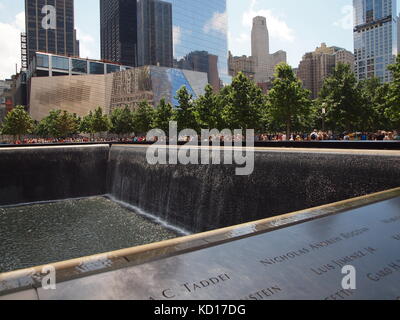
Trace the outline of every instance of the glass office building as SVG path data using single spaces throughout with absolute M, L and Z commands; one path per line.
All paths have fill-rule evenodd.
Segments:
M 101 59 L 116 62 L 124 65 L 137 66 L 137 6 L 136 1 L 130 0 L 100 0 L 100 17 L 101 39 Z
M 392 78 L 391 72 L 387 70 L 387 66 L 393 63 L 398 52 L 397 43 L 397 5 L 396 0 L 353 0 L 355 20 L 354 32 L 355 64 L 355 71 L 359 80 L 375 77 L 379 78 L 383 82 L 390 82 Z
M 219 88 L 222 83 L 230 83 L 228 72 L 227 23 L 226 0 L 139 0 L 135 1 L 127 0 L 100 0 L 101 16 L 101 35 L 102 59 L 113 61 L 132 66 L 154 65 L 164 67 L 171 67 L 207 73 L 209 82 L 215 88 Z M 129 50 L 124 51 L 127 46 Z
M 79 42 L 76 38 L 76 33 L 74 27 L 74 0 L 25 0 L 26 29 L 28 61 L 29 63 L 37 51 L 68 56 L 79 56 Z
M 172 9 L 171 3 L 155 0 L 137 0 L 138 26 L 138 53 L 138 66 L 151 65 L 156 65 L 166 67 L 173 67 L 173 32 Z

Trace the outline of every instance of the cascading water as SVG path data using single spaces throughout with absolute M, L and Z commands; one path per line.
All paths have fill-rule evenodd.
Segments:
M 108 168 L 108 192 L 116 199 L 140 208 L 164 220 L 173 225 L 195 233 L 243 223 L 331 203 L 397 187 L 400 185 L 400 163 L 397 156 L 379 156 L 345 153 L 268 152 L 255 152 L 255 172 L 249 176 L 235 176 L 235 165 L 149 165 L 146 159 L 146 148 L 112 146 L 110 153 Z

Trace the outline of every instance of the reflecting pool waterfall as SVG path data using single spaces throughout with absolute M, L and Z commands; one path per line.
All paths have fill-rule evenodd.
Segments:
M 107 188 L 109 193 L 118 200 L 133 205 L 161 218 L 171 224 L 192 232 L 201 232 L 297 211 L 397 187 L 400 185 L 400 164 L 397 157 L 386 156 L 378 157 L 371 155 L 329 153 L 289 152 L 255 152 L 255 172 L 250 176 L 236 176 L 234 165 L 149 165 L 146 159 L 146 149 L 120 146 L 113 146 L 110 152 L 107 177 Z

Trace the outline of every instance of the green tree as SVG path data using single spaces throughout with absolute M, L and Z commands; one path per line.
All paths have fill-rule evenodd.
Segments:
M 93 134 L 94 133 L 92 129 L 93 112 L 91 111 L 90 110 L 89 114 L 83 117 L 80 123 L 80 132 L 89 134 Z
M 134 113 L 134 120 L 135 130 L 137 134 L 145 134 L 152 129 L 153 124 L 154 112 L 154 108 L 146 101 L 141 101 L 137 109 Z
M 224 103 L 223 118 L 226 125 L 231 129 L 240 129 L 244 130 L 249 129 L 253 129 L 257 130 L 261 128 L 262 124 L 262 117 L 263 111 L 266 105 L 266 100 L 261 89 L 241 72 L 233 79 L 233 80 L 231 85 L 225 88 L 220 94 L 220 101 Z
M 134 116 L 132 111 L 126 106 L 125 108 L 121 108 L 115 109 L 112 112 L 110 116 L 111 126 L 111 133 L 117 134 L 120 135 L 130 134 L 134 132 L 135 131 L 134 124 Z
M 378 78 L 371 78 L 359 82 L 359 89 L 361 90 L 362 106 L 362 112 L 360 115 L 361 122 L 359 125 L 359 129 L 363 131 L 374 131 L 391 128 L 391 124 L 389 119 L 386 114 L 386 112 L 388 105 L 387 97 L 389 92 L 390 87 L 388 83 L 382 84 Z
M 395 63 L 389 66 L 388 69 L 392 72 L 393 80 L 390 84 L 388 89 L 387 102 L 387 107 L 384 114 L 388 117 L 392 124 L 392 128 L 400 129 L 400 55 L 398 55 Z
M 108 115 L 104 114 L 103 115 L 103 111 L 101 107 L 98 107 L 94 112 L 90 120 L 90 128 L 92 133 L 97 133 L 106 132 L 108 131 L 110 127 Z
M 222 105 L 219 100 L 217 94 L 215 94 L 212 86 L 208 84 L 205 89 L 205 94 L 199 97 L 195 103 L 194 108 L 194 112 L 197 124 L 199 128 L 204 129 L 223 129 L 222 111 L 223 111 Z
M 273 87 L 268 94 L 268 103 L 267 114 L 274 127 L 278 127 L 280 125 L 285 128 L 287 137 L 289 140 L 293 128 L 299 129 L 305 127 L 309 121 L 311 113 L 312 107 L 309 90 L 304 89 L 301 82 L 297 78 L 292 69 L 289 65 L 282 63 L 276 67 L 275 79 L 273 82 Z
M 177 98 L 179 105 L 174 111 L 174 119 L 178 124 L 178 130 L 180 131 L 184 129 L 189 129 L 198 130 L 198 127 L 196 119 L 194 107 L 193 96 L 190 94 L 185 86 L 182 86 L 177 92 L 176 100 Z
M 79 120 L 76 114 L 72 114 L 66 111 L 62 111 L 60 114 L 57 124 L 57 127 L 58 137 L 63 138 L 65 138 L 78 133 L 79 131 Z
M 36 133 L 41 136 L 47 137 L 60 138 L 65 138 L 75 134 L 79 133 L 80 129 L 80 120 L 76 114 L 72 114 L 66 111 L 58 110 L 52 110 L 47 117 L 41 120 L 36 129 Z
M 172 106 L 170 103 L 166 103 L 165 99 L 161 99 L 159 104 L 154 113 L 153 124 L 153 128 L 159 129 L 163 130 L 166 135 L 168 135 L 169 129 L 169 122 L 173 120 L 173 116 L 174 114 Z
M 26 112 L 24 106 L 17 106 L 7 114 L 4 120 L 3 125 L 1 132 L 6 135 L 12 135 L 20 140 L 21 136 L 27 134 L 31 133 L 34 128 L 34 122 L 30 115 Z
M 339 63 L 335 69 L 332 76 L 325 79 L 319 98 L 320 104 L 325 106 L 327 112 L 326 117 L 328 127 L 336 132 L 341 131 L 351 131 L 359 129 L 359 126 L 365 116 L 363 109 L 362 98 L 360 90 L 355 76 L 351 69 L 350 65 Z
M 51 110 L 48 116 L 44 118 L 40 121 L 36 127 L 35 133 L 38 135 L 42 137 L 55 137 L 55 133 L 56 129 L 55 128 L 58 117 L 61 111 Z

